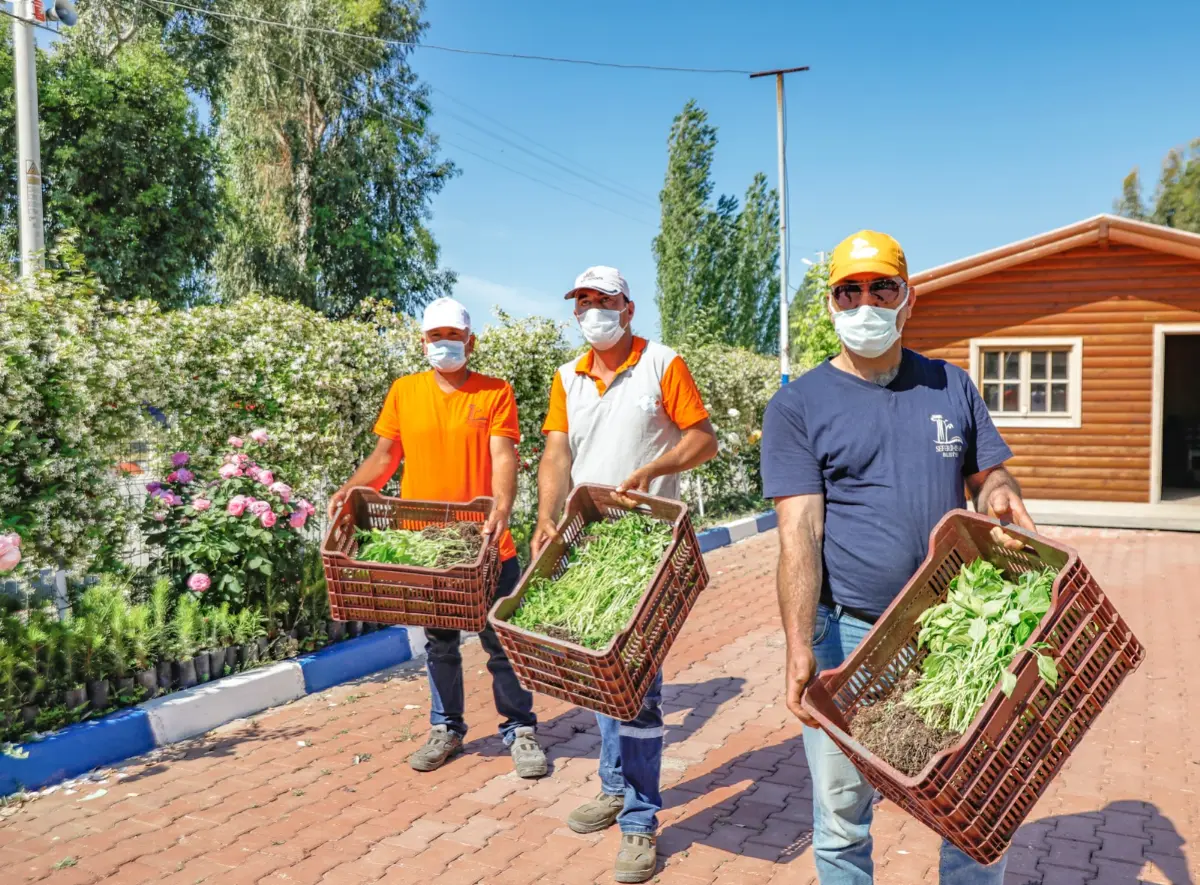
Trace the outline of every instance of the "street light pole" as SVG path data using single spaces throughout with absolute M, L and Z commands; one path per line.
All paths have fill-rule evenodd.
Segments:
M 36 66 L 36 58 L 33 22 L 42 15 L 41 0 L 13 0 L 14 10 L 13 29 L 16 106 L 16 120 L 18 144 L 19 235 L 22 277 L 28 278 L 43 266 L 44 234 Z
M 784 74 L 808 71 L 808 66 L 767 71 L 750 74 L 751 79 L 773 75 L 776 79 L 779 194 L 780 261 L 780 329 L 779 333 L 781 386 L 788 383 L 790 374 L 788 312 L 788 272 L 786 190 L 786 157 L 784 103 Z

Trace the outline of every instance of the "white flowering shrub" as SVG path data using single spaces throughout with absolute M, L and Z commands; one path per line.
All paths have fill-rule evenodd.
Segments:
M 684 348 L 682 353 L 708 408 L 718 441 L 718 457 L 685 475 L 682 490 L 685 501 L 699 510 L 702 504 L 704 517 L 765 508 L 761 498 L 760 447 L 762 420 L 766 406 L 779 385 L 778 360 L 722 344 L 709 343 Z
M 143 345 L 134 332 L 153 307 L 126 303 L 102 303 L 98 283 L 81 269 L 80 259 L 67 242 L 50 262 L 61 269 L 40 273 L 31 285 L 0 275 L 0 530 L 21 535 L 25 557 L 35 564 L 73 566 L 106 563 L 124 537 L 123 507 L 114 475 L 115 455 L 139 419 L 139 387 L 144 375 Z

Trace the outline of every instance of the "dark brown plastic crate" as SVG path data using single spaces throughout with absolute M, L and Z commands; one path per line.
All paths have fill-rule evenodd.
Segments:
M 639 502 L 637 510 L 672 524 L 673 537 L 628 626 L 602 650 L 590 650 L 574 643 L 523 630 L 507 622 L 519 606 L 533 576 L 558 577 L 564 570 L 569 552 L 591 522 L 620 517 L 632 509 L 617 502 L 614 488 L 584 483 L 571 490 L 557 534 L 523 576 L 515 592 L 494 604 L 489 620 L 524 687 L 627 722 L 636 717 L 652 681 L 700 592 L 707 586 L 709 578 L 687 508 L 682 502 L 646 495 L 632 495 Z
M 1005 549 L 989 536 L 997 521 L 961 509 L 945 516 L 932 532 L 927 559 L 851 656 L 837 669 L 821 672 L 804 693 L 802 704 L 876 789 L 977 861 L 989 865 L 1003 854 L 1023 820 L 1125 677 L 1140 665 L 1146 652 L 1072 548 L 1006 525 L 1006 530 L 1026 544 L 1019 552 Z M 996 687 L 961 740 L 933 757 L 918 776 L 906 777 L 851 738 L 849 724 L 858 710 L 886 697 L 894 684 L 925 657 L 917 647 L 918 615 L 947 598 L 949 585 L 962 566 L 982 555 L 1012 575 L 1049 566 L 1057 571 L 1050 609 L 1029 642 L 1046 642 L 1060 672 L 1057 688 L 1052 690 L 1040 679 L 1035 655 L 1027 650 L 1017 654 L 1012 668 L 1018 683 L 1009 699 Z
M 421 530 L 431 525 L 446 525 L 464 522 L 485 522 L 493 509 L 493 499 L 481 497 L 467 503 L 416 501 L 383 496 L 369 487 L 353 488 L 329 529 L 321 548 L 332 619 L 343 621 L 358 621 L 478 632 L 483 629 L 499 575 L 498 538 L 486 543 L 474 563 L 445 569 L 430 569 L 355 560 L 358 551 L 357 528 Z

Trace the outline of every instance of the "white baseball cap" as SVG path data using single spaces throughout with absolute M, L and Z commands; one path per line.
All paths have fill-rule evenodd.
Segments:
M 441 297 L 428 304 L 424 311 L 422 325 L 422 332 L 427 332 L 433 329 L 447 327 L 470 331 L 471 326 L 469 313 L 461 303 L 449 297 Z
M 574 286 L 564 297 L 568 299 L 574 298 L 579 290 L 584 289 L 596 290 L 611 295 L 621 294 L 629 301 L 630 293 L 628 284 L 620 272 L 615 268 L 607 266 L 593 266 L 586 270 L 576 278 Z

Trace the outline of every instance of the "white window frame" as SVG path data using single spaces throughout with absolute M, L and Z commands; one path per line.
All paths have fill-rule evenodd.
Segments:
M 996 338 L 986 337 L 970 339 L 970 377 L 982 395 L 983 383 L 981 376 L 984 351 L 1000 350 L 1009 351 L 1021 351 L 1021 376 L 1020 394 L 1022 414 L 996 414 L 991 417 L 996 427 L 1029 428 L 1080 428 L 1082 424 L 1082 383 L 1083 337 L 1016 337 Z M 1064 413 L 1029 413 L 1030 382 L 1029 377 L 1029 352 L 1036 350 L 1064 350 L 1068 350 L 1068 411 Z

